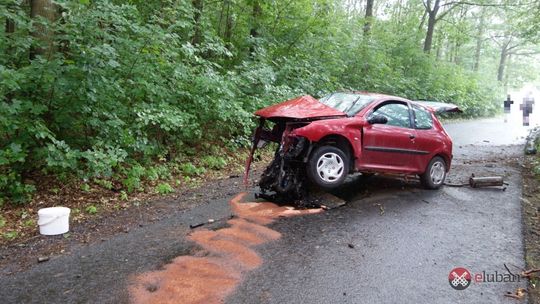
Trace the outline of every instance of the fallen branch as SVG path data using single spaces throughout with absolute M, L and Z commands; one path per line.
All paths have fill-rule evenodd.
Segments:
M 540 268 L 535 268 L 537 269 L 532 269 L 525 271 L 524 270 L 521 274 L 522 277 L 530 279 L 535 277 L 537 277 L 532 275 L 535 273 L 540 272 Z
M 519 300 L 523 299 L 523 298 L 527 292 L 527 290 L 523 288 L 518 288 L 515 293 L 507 292 L 504 296 L 511 298 L 513 298 Z

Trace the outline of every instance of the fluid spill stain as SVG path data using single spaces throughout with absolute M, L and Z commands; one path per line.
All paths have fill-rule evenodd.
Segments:
M 281 233 L 264 226 L 272 223 L 276 218 L 318 213 L 323 209 L 315 209 L 297 210 L 291 207 L 282 207 L 266 202 L 241 202 L 246 193 L 241 193 L 231 200 L 230 205 L 237 218 L 228 221 L 229 227 L 214 231 L 202 229 L 192 233 L 188 238 L 206 250 L 209 254 L 203 257 L 189 256 L 181 256 L 176 258 L 162 270 L 141 274 L 136 277 L 130 289 L 132 303 L 184 303 L 188 304 L 201 303 L 222 303 L 227 295 L 233 291 L 241 280 L 243 274 L 260 266 L 263 261 L 253 247 L 281 238 Z

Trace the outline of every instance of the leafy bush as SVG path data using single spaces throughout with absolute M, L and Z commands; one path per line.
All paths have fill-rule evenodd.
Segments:
M 186 162 L 188 163 L 181 164 L 180 166 L 182 173 L 188 176 L 192 176 L 204 174 L 207 171 L 202 167 L 197 167 L 190 162 Z
M 85 211 L 90 214 L 96 214 L 98 211 L 97 207 L 93 205 L 90 205 L 85 208 Z
M 162 195 L 168 194 L 174 192 L 174 189 L 167 183 L 160 183 L 156 188 L 156 192 Z
M 223 157 L 215 156 L 209 155 L 211 156 L 206 156 L 202 158 L 202 162 L 204 166 L 214 170 L 220 170 L 224 168 L 227 164 L 227 162 Z
M 94 182 L 95 183 L 105 189 L 109 190 L 113 189 L 113 185 L 111 181 L 102 179 L 95 179 Z

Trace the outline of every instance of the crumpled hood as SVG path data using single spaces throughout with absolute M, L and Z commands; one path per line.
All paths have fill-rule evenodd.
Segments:
M 313 97 L 308 95 L 306 95 L 267 107 L 259 110 L 255 112 L 255 115 L 268 119 L 275 118 L 305 119 L 308 119 L 322 117 L 345 116 L 347 114 L 323 104 Z

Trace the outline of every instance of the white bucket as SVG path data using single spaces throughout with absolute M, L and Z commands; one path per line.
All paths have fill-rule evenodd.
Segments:
M 51 207 L 49 208 L 45 208 L 38 210 L 38 223 L 41 235 L 56 235 L 65 233 L 69 231 L 69 219 L 70 209 L 66 207 Z

